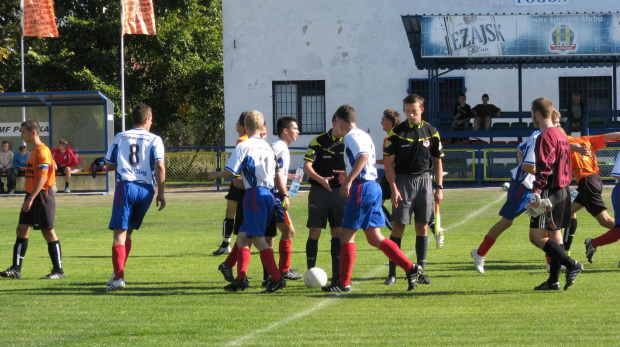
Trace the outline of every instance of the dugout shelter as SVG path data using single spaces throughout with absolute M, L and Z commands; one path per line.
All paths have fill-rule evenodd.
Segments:
M 50 149 L 56 147 L 59 140 L 63 138 L 69 140 L 69 147 L 77 154 L 79 163 L 74 169 L 78 170 L 72 176 L 71 187 L 74 192 L 94 192 L 109 194 L 111 186 L 114 181 L 107 172 L 98 173 L 94 179 L 87 170 L 95 158 L 104 156 L 114 136 L 114 104 L 105 95 L 98 91 L 72 91 L 64 92 L 0 93 L 0 141 L 8 140 L 11 144 L 11 150 L 16 151 L 23 142 L 20 137 L 20 125 L 24 119 L 33 119 L 38 121 L 41 127 L 41 139 Z M 63 182 L 62 177 L 58 181 Z

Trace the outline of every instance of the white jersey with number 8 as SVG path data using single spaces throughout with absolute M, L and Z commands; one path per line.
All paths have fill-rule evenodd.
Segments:
M 135 128 L 120 133 L 116 135 L 106 154 L 105 161 L 116 165 L 116 181 L 127 181 L 140 182 L 154 185 L 155 181 L 154 172 L 155 166 L 155 162 L 159 160 L 164 160 L 164 147 L 162 139 L 158 136 L 147 131 L 141 128 Z

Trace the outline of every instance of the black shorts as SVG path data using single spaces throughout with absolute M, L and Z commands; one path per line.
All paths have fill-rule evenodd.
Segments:
M 245 191 L 246 190 L 234 188 L 238 190 L 237 195 L 237 203 L 236 212 L 234 220 L 233 234 L 237 236 L 239 232 L 244 220 L 243 204 L 244 194 L 245 196 Z
M 573 202 L 575 202 L 585 207 L 585 208 L 592 216 L 596 216 L 607 209 L 601 195 L 602 194 L 603 184 L 599 174 L 593 174 L 581 179 L 578 183 L 578 187 L 577 189 L 579 193 Z
M 53 229 L 55 220 L 55 194 L 46 190 L 42 190 L 34 199 L 30 209 L 28 212 L 20 211 L 19 224 L 23 224 L 32 226 L 34 230 Z M 29 194 L 27 193 L 24 200 L 28 199 Z
M 317 228 L 326 229 L 328 221 L 331 228 L 338 228 L 342 226 L 343 215 L 346 202 L 346 198 L 340 197 L 339 188 L 332 188 L 332 191 L 330 192 L 321 186 L 316 185 L 312 185 L 308 197 L 308 217 L 306 227 L 309 228 Z
M 274 209 L 274 211 L 272 215 L 265 231 L 265 237 L 270 237 L 275 238 L 278 234 L 277 230 L 276 215 L 276 209 Z
M 540 194 L 542 199 L 548 198 L 552 205 L 551 211 L 547 211 L 536 217 L 532 217 L 530 221 L 530 228 L 548 230 L 552 231 L 559 230 L 563 228 L 570 227 L 571 213 L 571 207 L 570 192 L 568 187 L 563 188 L 558 188 L 544 189 Z
M 382 194 L 382 200 L 390 200 L 391 198 L 391 190 L 389 182 L 387 180 L 386 176 L 384 175 L 380 181 L 380 183 Z
M 239 192 L 243 192 L 244 190 L 235 187 L 232 182 L 231 182 L 229 190 L 226 196 L 225 195 L 225 199 L 235 201 L 242 201 L 243 197 L 243 195 L 241 195 L 241 199 L 239 199 L 239 194 L 243 194 Z

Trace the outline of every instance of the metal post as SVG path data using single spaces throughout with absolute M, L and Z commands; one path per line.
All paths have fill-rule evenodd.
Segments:
M 121 31 L 120 44 L 121 78 L 121 101 L 122 131 L 125 131 L 125 91 L 124 68 L 124 63 L 125 65 L 124 56 L 124 0 L 120 0 L 121 6 Z

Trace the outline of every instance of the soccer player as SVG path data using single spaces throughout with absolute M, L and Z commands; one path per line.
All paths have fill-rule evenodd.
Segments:
M 78 161 L 77 158 L 73 152 L 68 146 L 68 142 L 65 138 L 58 141 L 58 147 L 52 149 L 51 151 L 56 167 L 56 172 L 60 175 L 65 175 L 65 186 L 64 190 L 66 193 L 70 193 L 70 183 L 72 171 L 72 167 L 78 165 Z
M 535 172 L 535 156 L 534 151 L 536 140 L 541 130 L 536 130 L 531 136 L 520 144 L 517 148 L 517 160 L 520 164 L 511 171 L 512 176 L 507 194 L 506 201 L 500 210 L 499 214 L 502 218 L 493 226 L 489 230 L 479 247 L 472 250 L 471 255 L 473 259 L 475 269 L 480 273 L 484 273 L 484 266 L 487 254 L 496 241 L 499 236 L 513 224 L 514 219 L 522 214 L 529 203 L 530 192 L 533 187 L 534 176 Z M 552 117 L 553 124 L 561 130 L 560 121 L 560 113 L 554 110 Z M 571 150 L 584 151 L 580 146 L 571 146 Z M 533 124 L 537 129 L 539 126 L 538 122 L 533 119 Z
M 392 129 L 383 150 L 386 176 L 391 188 L 391 201 L 393 206 L 392 217 L 393 227 L 390 237 L 399 247 L 406 225 L 411 223 L 411 216 L 415 213 L 416 250 L 417 262 L 421 267 L 425 268 L 428 245 L 428 225 L 434 209 L 434 202 L 440 203 L 443 198 L 443 174 L 442 159 L 443 155 L 439 134 L 435 128 L 421 119 L 424 108 L 424 99 L 416 94 L 410 94 L 403 101 L 403 110 L 407 119 Z M 395 281 L 395 268 L 392 264 L 386 283 Z M 422 284 L 432 284 L 430 280 L 424 273 L 418 281 Z M 433 170 L 436 181 L 436 189 L 433 194 L 430 170 Z M 443 242 L 443 233 L 439 233 L 438 242 Z
M 326 292 L 349 292 L 352 272 L 356 256 L 354 239 L 358 229 L 363 229 L 368 243 L 384 252 L 386 256 L 404 270 L 407 276 L 409 292 L 414 289 L 423 271 L 422 267 L 411 262 L 393 241 L 384 237 L 379 229 L 385 225 L 385 220 L 381 208 L 381 189 L 376 180 L 377 176 L 375 150 L 373 142 L 369 135 L 356 127 L 356 114 L 354 108 L 349 105 L 342 105 L 335 113 L 335 123 L 333 129 L 333 134 L 338 137 L 344 137 L 344 145 L 346 176 L 339 191 L 341 196 L 347 198 L 340 237 L 341 244 L 340 261 L 340 275 L 338 284 L 332 284 L 321 288 Z
M 165 192 L 166 173 L 164 159 L 164 145 L 162 139 L 158 136 L 149 132 L 153 122 L 152 108 L 144 104 L 140 104 L 132 110 L 132 120 L 134 128 L 117 134 L 107 152 L 105 158 L 106 166 L 108 171 L 116 170 L 116 185 L 109 229 L 113 231 L 112 261 L 114 272 L 108 281 L 106 291 L 125 290 L 124 268 L 132 247 L 132 232 L 139 229 L 155 195 L 155 188 L 153 184 L 157 183 L 156 205 L 159 212 L 166 207 Z
M 592 263 L 592 258 L 598 247 L 610 244 L 620 240 L 620 153 L 616 159 L 611 176 L 616 179 L 616 183 L 612 191 L 611 197 L 614 210 L 615 220 L 615 226 L 605 233 L 593 239 L 591 238 L 586 238 L 585 240 L 586 256 L 589 262 Z
M 289 202 L 285 183 L 280 175 L 276 175 L 276 164 L 274 152 L 269 145 L 259 136 L 264 126 L 264 117 L 260 111 L 251 111 L 246 115 L 245 120 L 246 131 L 249 138 L 238 145 L 228 161 L 224 171 L 208 173 L 210 181 L 217 178 L 231 177 L 241 173 L 246 191 L 243 202 L 244 220 L 236 241 L 238 247 L 237 276 L 232 282 L 223 288 L 228 291 L 244 290 L 249 287 L 247 276 L 247 270 L 250 258 L 250 243 L 255 245 L 259 251 L 262 264 L 268 271 L 271 279 L 262 293 L 272 293 L 286 286 L 286 282 L 275 261 L 273 250 L 266 241 L 264 236 L 267 225 L 275 209 L 275 200 L 271 190 L 276 186 L 284 202 L 283 211 L 288 210 Z
M 389 134 L 392 129 L 401 122 L 400 118 L 400 114 L 396 111 L 392 109 L 386 109 L 383 113 L 381 121 L 382 129 L 386 132 L 386 136 L 384 138 L 382 148 L 384 148 L 389 137 Z M 380 185 L 382 190 L 382 200 L 383 204 L 386 200 L 391 200 L 391 192 L 390 185 L 388 181 L 384 170 L 384 174 L 380 181 Z M 382 209 L 385 214 L 386 220 L 386 225 L 391 232 L 392 229 L 391 214 L 387 208 L 382 204 Z M 384 159 L 380 159 L 376 162 L 381 165 L 385 165 Z M 386 280 L 386 284 L 394 284 L 392 283 L 388 283 L 390 277 Z
M 536 140 L 540 133 L 540 130 L 536 130 L 531 136 L 520 144 L 517 148 L 517 160 L 519 164 L 517 167 L 511 170 L 511 179 L 509 188 L 507 194 L 506 201 L 499 212 L 501 219 L 494 225 L 489 230 L 479 247 L 472 250 L 471 255 L 473 259 L 475 269 L 480 273 L 484 273 L 484 266 L 487 254 L 499 236 L 512 225 L 515 218 L 525 212 L 525 207 L 529 202 L 530 192 L 533 187 L 535 168 L 535 158 L 534 151 Z M 538 128 L 538 123 L 534 120 L 534 126 Z
M 341 185 L 334 170 L 344 170 L 344 145 L 342 137 L 338 137 L 333 134 L 333 130 L 336 120 L 332 117 L 332 129 L 315 137 L 311 142 L 304 157 L 304 171 L 311 186 L 308 198 L 308 217 L 306 227 L 310 228 L 306 245 L 307 269 L 315 267 L 318 251 L 318 243 L 322 228 L 326 228 L 329 220 L 331 239 L 330 251 L 332 263 L 332 271 L 331 284 L 337 284 L 339 276 L 340 233 L 342 228 L 342 219 L 344 211 L 345 199 L 340 196 L 339 189 Z
M 225 218 L 223 222 L 222 233 L 223 240 L 219 247 L 212 254 L 215 256 L 231 252 L 230 243 L 232 235 L 238 225 L 235 220 L 238 202 L 243 200 L 244 191 L 234 186 L 233 182 L 231 182 L 228 193 L 225 197 L 227 201 L 227 205 L 225 214 Z M 242 112 L 236 124 L 236 130 L 239 136 L 236 145 L 248 139 L 245 128 L 244 121 L 247 112 Z
M 22 205 L 16 232 L 17 237 L 13 250 L 13 264 L 6 271 L 0 272 L 0 277 L 20 279 L 22 263 L 28 247 L 29 234 L 31 227 L 35 230 L 41 230 L 43 236 L 48 244 L 48 251 L 53 267 L 50 273 L 41 279 L 56 279 L 66 277 L 62 268 L 61 249 L 60 242 L 55 232 L 55 194 L 50 190 L 55 184 L 55 175 L 51 150 L 40 140 L 40 125 L 34 120 L 28 120 L 20 124 L 21 138 L 32 147 L 27 162 L 27 169 L 25 173 L 25 183 L 26 195 Z
M 568 143 L 587 148 L 590 154 L 585 156 L 575 152 L 571 153 L 571 165 L 572 171 L 578 184 L 578 194 L 571 205 L 571 212 L 572 216 L 569 228 L 566 228 L 564 235 L 564 245 L 567 253 L 569 253 L 574 235 L 577 229 L 577 212 L 585 207 L 586 211 L 596 219 L 599 224 L 607 229 L 612 229 L 615 225 L 615 220 L 608 215 L 606 206 L 601 196 L 602 192 L 603 186 L 597 161 L 596 152 L 601 148 L 606 148 L 606 142 L 616 141 L 620 141 L 620 132 L 614 132 L 600 135 L 575 137 L 568 136 Z
M 292 221 L 284 215 L 289 213 L 283 209 L 280 195 L 278 190 L 275 190 L 274 197 L 276 202 L 275 211 L 275 225 L 269 223 L 265 232 L 265 238 L 268 244 L 273 247 L 274 239 L 277 234 L 276 226 L 282 233 L 279 243 L 279 260 L 278 267 L 284 278 L 291 280 L 297 280 L 302 278 L 303 276 L 290 268 L 291 255 L 292 251 L 292 243 L 295 233 L 295 229 Z M 295 175 L 289 174 L 290 160 L 290 153 L 288 148 L 292 142 L 296 141 L 299 134 L 298 125 L 295 118 L 288 116 L 282 116 L 277 120 L 276 127 L 278 139 L 270 145 L 275 154 L 279 172 L 278 174 L 285 185 L 288 179 L 293 179 Z M 264 277 L 268 275 L 267 269 L 264 270 Z
M 564 133 L 554 126 L 552 119 L 553 103 L 547 98 L 538 98 L 532 102 L 531 112 L 533 121 L 538 124 L 541 132 L 536 141 L 535 150 L 535 162 L 536 166 L 535 179 L 530 197 L 530 204 L 526 206 L 526 213 L 531 216 L 529 236 L 531 243 L 543 250 L 551 259 L 548 279 L 533 289 L 538 290 L 559 290 L 559 275 L 563 264 L 566 268 L 566 279 L 564 290 L 568 289 L 574 283 L 576 278 L 583 269 L 583 265 L 569 257 L 564 251 L 562 243 L 561 229 L 568 226 L 570 222 L 570 195 L 568 187 L 572 179 L 570 172 L 570 147 Z

